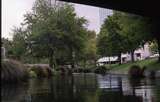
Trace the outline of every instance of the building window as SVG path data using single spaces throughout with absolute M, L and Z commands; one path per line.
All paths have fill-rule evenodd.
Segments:
M 137 53 L 136 56 L 141 58 L 141 53 Z

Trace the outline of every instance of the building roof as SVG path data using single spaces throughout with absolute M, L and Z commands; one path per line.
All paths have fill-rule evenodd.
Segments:
M 116 56 L 114 57 L 103 57 L 99 59 L 98 60 L 97 62 L 101 63 L 105 62 L 114 61 L 118 61 L 118 57 Z

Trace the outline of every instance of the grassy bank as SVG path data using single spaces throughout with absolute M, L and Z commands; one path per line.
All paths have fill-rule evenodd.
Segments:
M 154 59 L 147 59 L 139 61 L 137 61 L 133 63 L 131 62 L 120 65 L 116 64 L 115 65 L 111 65 L 110 68 L 111 69 L 110 72 L 112 73 L 127 74 L 130 67 L 134 65 L 137 65 L 141 67 L 141 68 L 145 66 L 147 69 L 148 70 L 160 70 L 160 63 L 158 63 L 156 58 L 152 58 Z

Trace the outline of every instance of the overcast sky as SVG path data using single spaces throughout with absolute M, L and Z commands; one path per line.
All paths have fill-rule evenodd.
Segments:
M 20 26 L 20 23 L 23 22 L 23 16 L 26 12 L 31 11 L 31 9 L 35 0 L 2 0 L 2 37 L 6 37 L 10 38 L 13 36 L 9 33 L 11 33 L 13 26 Z M 78 16 L 85 17 L 89 22 L 89 26 L 87 27 L 91 30 L 95 30 L 98 34 L 100 26 L 99 23 L 99 8 L 91 6 L 76 4 L 75 5 L 75 10 Z

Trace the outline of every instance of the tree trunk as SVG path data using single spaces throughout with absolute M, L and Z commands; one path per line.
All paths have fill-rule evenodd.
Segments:
M 84 64 L 83 67 L 86 68 L 86 60 L 84 58 L 83 63 Z
M 135 50 L 131 51 L 131 61 L 134 62 L 135 61 L 134 56 L 134 51 Z
M 53 52 L 51 51 L 49 58 L 49 67 L 53 68 L 54 63 L 53 60 Z
M 98 60 L 94 59 L 94 63 L 95 67 L 94 65 L 95 69 L 97 66 L 97 61 Z
M 110 57 L 109 55 L 109 68 L 111 68 L 111 64 Z
M 56 58 L 57 57 L 53 56 L 54 60 L 53 64 L 54 62 L 54 69 L 58 68 L 57 67 L 57 63 Z
M 75 58 L 74 53 L 74 52 L 72 48 L 70 48 L 71 50 L 71 66 L 73 70 L 75 67 L 75 61 L 74 56 Z
M 158 50 L 159 55 L 158 60 L 159 63 L 160 61 L 160 38 L 157 38 Z
M 119 64 L 120 66 L 121 64 L 121 52 L 118 56 Z
M 49 57 L 49 67 L 50 67 L 55 69 L 57 65 L 55 55 L 54 57 L 54 52 L 53 48 L 50 52 Z
M 158 19 L 154 19 L 152 23 L 154 24 L 153 29 L 153 33 L 155 38 L 156 38 L 158 46 L 158 54 L 159 52 L 158 62 L 160 62 L 160 41 L 159 32 L 160 24 L 160 20 Z

